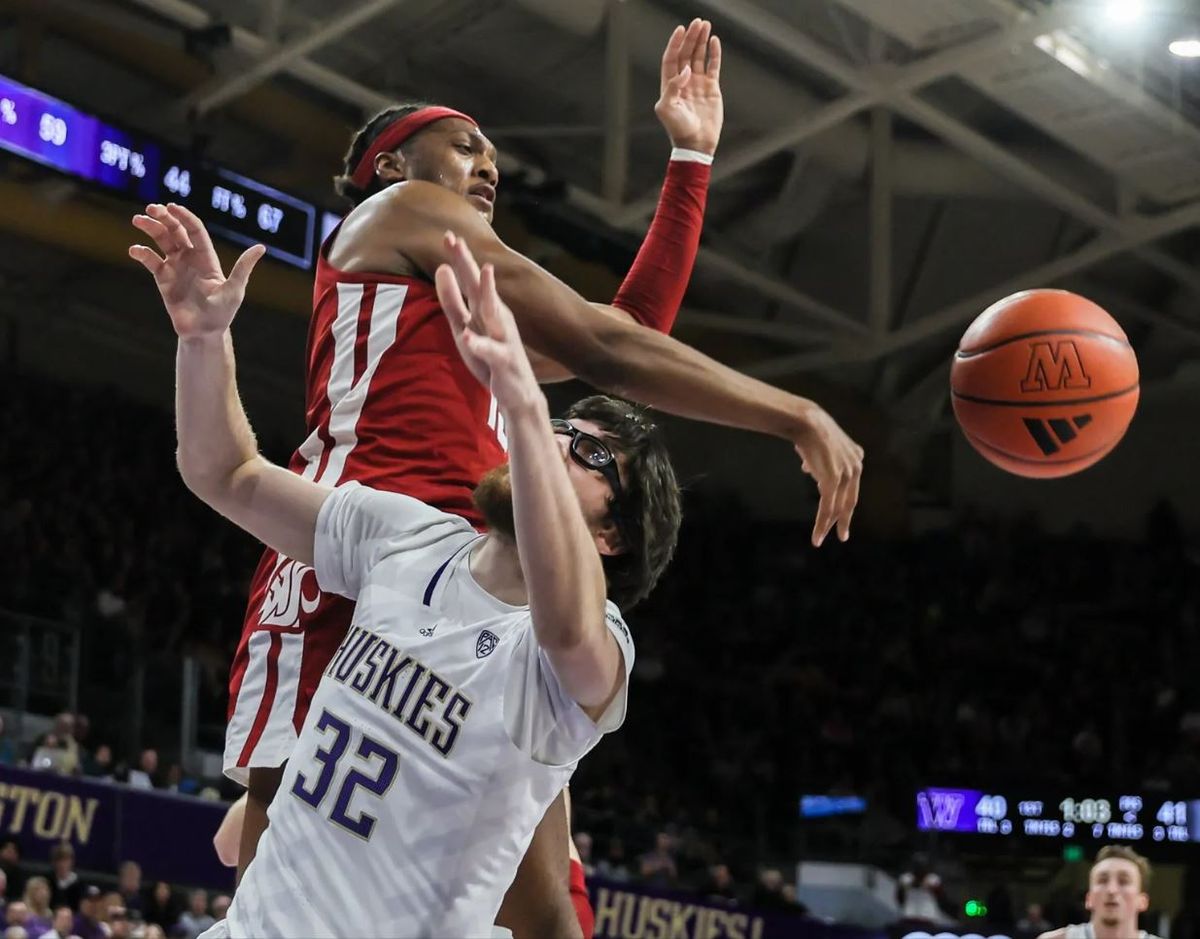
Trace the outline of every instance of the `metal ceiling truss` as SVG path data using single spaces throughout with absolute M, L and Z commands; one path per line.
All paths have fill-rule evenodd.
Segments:
M 305 50 L 299 48 L 301 42 L 312 42 L 312 33 L 285 48 L 291 53 L 285 54 L 265 38 L 242 26 L 230 26 L 233 47 L 258 61 L 256 82 L 261 82 L 272 74 L 283 71 L 323 92 L 373 113 L 395 103 L 392 97 L 378 92 L 308 58 Z M 741 284 L 757 294 L 780 303 L 836 330 L 862 333 L 867 328 L 855 319 L 797 289 L 780 279 L 755 270 L 743 262 L 702 246 L 698 258 L 699 266 Z M 207 9 L 185 0 L 131 0 L 140 6 L 188 28 L 197 29 L 211 24 L 213 17 Z M 638 230 L 644 223 L 643 217 L 623 222 L 613 220 L 613 206 L 602 196 L 568 185 L 567 200 L 575 207 L 625 229 Z M 501 152 L 501 161 L 509 168 L 538 170 L 510 153 Z M 741 332 L 742 317 L 730 315 L 725 318 L 732 331 Z M 355 9 L 360 13 L 389 0 L 374 0 Z M 796 330 L 785 330 L 776 338 L 789 343 Z M 715 328 L 720 314 L 708 314 L 707 326 Z M 339 17 L 316 28 L 318 33 L 344 17 Z M 249 90 L 250 85 L 243 82 L 238 94 Z
M 869 342 L 832 344 L 827 355 L 808 353 L 785 355 L 761 363 L 750 370 L 761 377 L 777 378 L 798 370 L 879 359 L 925 340 L 972 317 L 992 301 L 1010 291 L 1043 284 L 1127 250 L 1200 295 L 1200 273 L 1167 252 L 1151 246 L 1153 241 L 1200 223 L 1200 202 L 1154 217 L 1134 215 L 1123 217 L 1110 213 L 952 117 L 914 96 L 913 91 L 926 83 L 951 74 L 979 57 L 1066 24 L 1073 11 L 1061 4 L 1005 30 L 953 47 L 912 65 L 889 72 L 871 68 L 859 71 L 789 24 L 744 0 L 697 0 L 703 5 L 796 61 L 824 72 L 850 89 L 850 94 L 826 107 L 857 111 L 870 104 L 885 106 L 943 138 L 1060 209 L 1107 234 L 1081 250 L 1034 269 L 923 318 L 895 332 Z M 880 322 L 880 311 L 872 308 L 875 325 Z

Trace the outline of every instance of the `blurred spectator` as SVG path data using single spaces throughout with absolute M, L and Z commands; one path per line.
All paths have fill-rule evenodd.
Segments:
M 74 922 L 74 915 L 70 907 L 64 905 L 55 909 L 51 929 L 40 935 L 37 939 L 68 939 L 75 935 L 73 930 Z
M 900 875 L 897 890 L 902 919 L 907 923 L 924 927 L 938 926 L 954 922 L 941 910 L 942 880 L 930 867 L 929 860 L 923 855 L 916 855 L 910 869 Z
M 102 905 L 103 894 L 99 887 L 90 885 L 83 889 L 79 905 L 79 912 L 74 916 L 73 928 L 74 934 L 81 939 L 107 939 L 107 930 L 101 920 L 101 916 L 105 911 Z
M 128 911 L 122 906 L 113 905 L 108 907 L 105 921 L 108 927 L 108 939 L 130 939 L 133 929 Z
M 148 923 L 143 930 L 142 939 L 167 939 L 164 929 L 159 925 L 155 923 Z
M 786 911 L 798 914 L 805 914 L 809 912 L 808 908 L 802 903 L 798 899 L 795 885 L 788 882 L 781 884 L 780 893 Z
M 25 886 L 24 903 L 32 924 L 25 924 L 28 931 L 33 935 L 38 935 L 51 929 L 54 915 L 51 903 L 51 890 L 49 882 L 44 876 L 34 876 L 29 878 Z
M 54 848 L 51 855 L 52 869 L 50 905 L 56 910 L 61 906 L 67 906 L 73 909 L 78 909 L 83 893 L 83 886 L 75 870 L 75 853 L 70 843 L 62 842 Z
M 30 916 L 28 908 L 22 900 L 14 900 L 7 903 L 5 910 L 5 921 L 6 927 L 21 927 L 26 929 L 28 933 L 36 936 L 49 929 L 49 922 L 45 924 L 44 928 L 39 929 L 36 922 L 30 924 Z
M 596 865 L 597 872 L 602 876 L 610 880 L 620 882 L 631 880 L 631 873 L 625 861 L 624 848 L 623 843 L 620 838 L 614 837 L 609 840 L 608 853 Z
M 3 715 L 0 715 L 0 765 L 15 765 L 18 761 L 18 755 L 16 743 L 8 736 L 7 730 Z
M 673 839 L 669 833 L 660 831 L 655 835 L 655 847 L 640 858 L 639 867 L 641 879 L 648 883 L 661 886 L 671 886 L 676 883 L 678 874 L 675 860 L 672 854 Z
M 149 789 L 157 787 L 158 759 L 158 754 L 156 750 L 149 748 L 143 750 L 139 758 L 138 768 L 130 770 L 128 780 L 129 785 L 136 788 Z
M 728 865 L 721 862 L 710 867 L 708 883 L 703 891 L 703 895 L 709 898 L 724 901 L 731 904 L 736 904 L 740 898 Z
M 141 867 L 131 859 L 121 863 L 118 873 L 117 891 L 121 899 L 121 905 L 128 910 L 142 911 L 143 905 L 143 888 Z
M 4 893 L 4 898 L 10 900 L 21 896 L 24 889 L 26 877 L 20 863 L 20 851 L 19 846 L 15 840 L 9 839 L 0 844 L 0 871 L 4 872 L 6 880 L 6 887 Z
M 228 909 L 231 904 L 232 899 L 229 895 L 221 894 L 212 899 L 211 912 L 215 920 L 221 920 L 226 917 Z
M 68 775 L 78 774 L 80 767 L 80 757 L 79 746 L 75 737 L 75 715 L 68 712 L 62 712 L 55 717 L 53 728 L 53 734 L 59 740 L 59 745 L 63 752 L 62 763 L 59 771 Z
M 55 733 L 45 734 L 30 758 L 30 768 L 39 771 L 66 774 L 70 763 L 70 754 L 67 748 L 66 742 Z
M 1027 906 L 1025 914 L 1017 923 L 1015 927 L 1020 939 L 1032 939 L 1044 932 L 1051 930 L 1054 926 L 1045 917 L 1042 905 L 1038 903 L 1032 903 Z
M 178 921 L 181 908 L 169 884 L 158 880 L 145 898 L 142 912 L 144 921 L 160 926 L 164 931 L 172 929 Z
M 86 754 L 83 760 L 82 771 L 84 775 L 105 780 L 113 780 L 114 770 L 112 749 L 109 744 L 103 743 L 97 746 L 94 753 Z
M 786 908 L 788 904 L 783 895 L 782 889 L 784 885 L 783 876 L 780 870 L 775 868 L 764 868 L 759 873 L 758 881 L 752 893 L 750 904 L 754 908 L 766 911 L 778 911 Z
M 19 925 L 13 925 L 7 927 L 4 932 L 4 939 L 29 939 L 29 933 L 25 928 Z
M 182 939 L 194 939 L 205 930 L 212 926 L 215 921 L 214 917 L 208 912 L 208 893 L 203 890 L 193 890 L 189 896 L 189 909 L 182 914 L 173 932 L 178 933 Z

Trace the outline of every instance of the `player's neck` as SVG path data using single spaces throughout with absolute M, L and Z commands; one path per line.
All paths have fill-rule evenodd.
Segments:
M 528 594 L 515 542 L 493 532 L 484 537 L 472 550 L 468 563 L 472 575 L 480 587 L 502 602 L 515 606 L 522 606 L 528 604 Z
M 1093 919 L 1092 924 L 1092 931 L 1095 939 L 1130 939 L 1139 935 L 1139 930 L 1136 918 L 1131 921 L 1115 926 L 1110 926 Z

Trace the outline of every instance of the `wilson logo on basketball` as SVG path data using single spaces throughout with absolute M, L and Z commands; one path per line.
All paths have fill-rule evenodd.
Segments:
M 1085 388 L 1090 388 L 1092 381 L 1084 369 L 1074 341 L 1062 341 L 1054 344 L 1047 342 L 1032 343 L 1030 357 L 1025 378 L 1021 382 L 1022 392 Z
M 1047 456 L 1057 453 L 1060 449 L 1078 436 L 1077 432 L 1087 426 L 1092 420 L 1091 414 L 1083 414 L 1070 419 L 1059 418 L 1041 419 L 1024 418 L 1023 423 L 1042 453 Z

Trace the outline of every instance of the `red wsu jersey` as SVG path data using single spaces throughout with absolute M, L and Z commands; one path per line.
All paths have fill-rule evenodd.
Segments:
M 306 362 L 306 417 L 308 436 L 289 461 L 291 471 L 331 487 L 351 479 L 374 488 L 402 493 L 483 526 L 470 496 L 484 472 L 504 462 L 507 440 L 495 400 L 464 365 L 431 283 L 414 277 L 339 271 L 326 261 L 323 248 L 318 261 Z M 242 635 L 231 670 L 225 772 L 244 783 L 247 767 L 280 765 L 286 760 L 323 672 L 349 625 L 354 605 L 343 597 L 320 593 L 311 568 L 266 550 L 253 577 Z
M 463 363 L 431 282 L 411 277 L 343 272 L 331 266 L 322 254 L 318 262 L 307 352 L 306 415 L 309 437 L 294 454 L 289 468 L 307 478 L 330 485 L 349 480 L 414 497 L 434 507 L 463 517 L 478 527 L 482 524 L 470 496 L 483 473 L 505 461 L 506 440 L 496 402 Z

